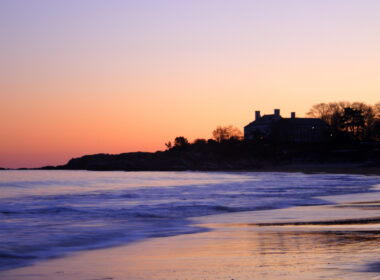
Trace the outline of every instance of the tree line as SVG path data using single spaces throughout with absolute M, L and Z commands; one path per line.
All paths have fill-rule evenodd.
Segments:
M 308 117 L 319 118 L 329 124 L 333 138 L 337 141 L 347 142 L 348 141 L 380 141 L 380 102 L 374 105 L 370 105 L 360 102 L 340 102 L 320 103 L 313 105 L 307 114 Z
M 173 148 L 181 148 L 186 147 L 192 145 L 203 145 L 216 143 L 220 143 L 230 141 L 243 141 L 243 134 L 241 130 L 234 126 L 230 125 L 228 126 L 219 126 L 214 129 L 212 133 L 213 138 L 207 139 L 200 138 L 196 139 L 191 143 L 183 136 L 176 137 L 173 142 L 170 141 L 164 144 L 169 150 Z
M 332 139 L 336 143 L 369 142 L 380 142 L 380 101 L 374 105 L 369 105 L 362 102 L 350 102 L 342 101 L 338 102 L 320 103 L 313 105 L 306 115 L 313 118 L 319 118 L 326 122 L 330 127 Z M 238 141 L 242 142 L 244 139 L 242 131 L 234 126 L 230 125 L 228 126 L 217 126 L 212 132 L 213 138 L 207 139 L 196 139 L 191 143 L 183 136 L 176 137 L 173 142 L 170 141 L 164 144 L 168 150 L 187 147 L 192 145 L 199 146 L 208 144 L 234 142 Z

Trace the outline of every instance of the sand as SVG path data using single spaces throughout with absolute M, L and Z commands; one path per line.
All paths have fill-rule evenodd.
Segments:
M 187 279 L 191 280 L 210 279 L 304 279 L 380 279 L 380 193 L 348 195 L 327 198 L 336 205 L 320 206 L 294 207 L 285 209 L 235 213 L 202 217 L 193 219 L 196 224 L 209 230 L 201 233 L 149 239 L 141 242 L 117 247 L 82 252 L 61 258 L 38 262 L 31 266 L 0 272 L 0 279 L 7 280 L 22 279 L 34 280 L 47 279 L 52 280 L 73 279 L 77 280 L 162 279 Z
M 356 163 L 352 162 L 340 162 L 335 163 L 306 163 L 294 164 L 276 165 L 278 166 L 268 165 L 269 166 L 264 165 L 260 171 L 265 172 L 292 172 L 315 173 L 319 173 L 342 174 L 351 174 L 374 175 L 380 175 L 380 164 L 377 162 L 369 162 L 365 163 L 361 162 Z

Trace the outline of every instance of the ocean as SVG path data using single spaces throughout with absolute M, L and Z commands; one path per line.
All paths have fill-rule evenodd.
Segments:
M 380 177 L 339 174 L 318 174 L 259 172 L 104 172 L 78 171 L 0 171 L 0 270 L 28 265 L 45 259 L 62 256 L 78 251 L 115 246 L 151 238 L 195 233 L 208 230 L 193 224 L 190 218 L 232 212 L 251 211 L 284 208 L 295 206 L 321 205 L 331 203 L 323 199 L 324 196 L 370 192 L 377 192 L 375 185 L 380 183 Z

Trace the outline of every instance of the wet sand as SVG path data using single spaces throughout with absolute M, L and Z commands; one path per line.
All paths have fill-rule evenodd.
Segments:
M 275 166 L 271 165 L 266 165 L 264 164 L 260 170 L 262 172 L 292 172 L 315 173 L 341 174 L 351 174 L 374 175 L 380 175 L 380 163 L 365 163 L 361 162 L 357 163 L 348 162 L 346 163 L 342 162 L 340 163 L 331 163 L 315 164 L 309 163 L 291 164 L 287 164 Z
M 284 209 L 236 213 L 209 216 L 193 219 L 197 225 L 209 229 L 202 233 L 156 238 L 137 243 L 106 249 L 88 251 L 61 258 L 40 262 L 32 266 L 0 272 L 0 279 L 8 280 L 21 279 L 39 280 L 44 279 L 55 280 L 68 279 L 85 280 L 136 279 L 166 279 L 170 280 L 179 279 L 197 280 L 202 279 L 343 279 L 380 279 L 380 193 L 370 193 L 322 198 L 337 204 L 325 206 L 315 206 L 295 207 Z

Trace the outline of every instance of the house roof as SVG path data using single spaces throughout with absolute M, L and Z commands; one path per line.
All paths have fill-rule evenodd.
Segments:
M 284 121 L 291 124 L 298 125 L 309 125 L 324 126 L 328 126 L 328 124 L 324 121 L 322 119 L 316 118 L 282 118 L 281 121 Z
M 271 124 L 276 121 L 280 119 L 281 119 L 281 117 L 279 118 L 277 117 L 273 114 L 269 115 L 265 115 L 258 119 L 250 123 L 246 126 L 244 127 L 247 127 L 255 125 L 267 125 Z
M 245 126 L 246 127 L 265 125 L 270 125 L 279 121 L 284 122 L 287 124 L 292 125 L 301 125 L 308 126 L 306 125 L 315 126 L 323 126 L 328 127 L 327 123 L 321 119 L 317 118 L 284 118 L 280 117 L 280 118 L 275 117 L 275 115 L 265 115 L 262 117 L 252 122 Z

